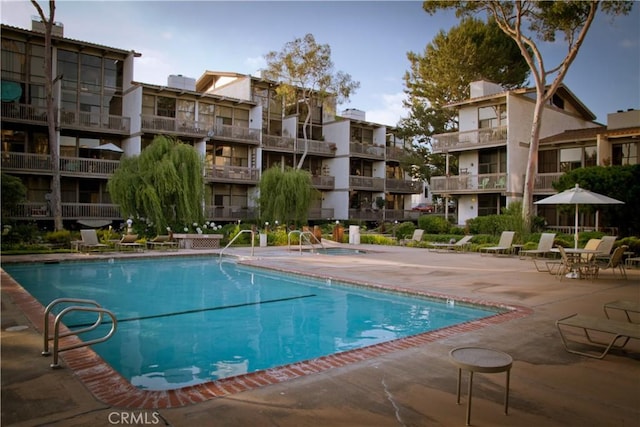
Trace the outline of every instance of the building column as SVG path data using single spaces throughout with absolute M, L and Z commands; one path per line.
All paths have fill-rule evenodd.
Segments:
M 598 134 L 596 138 L 597 148 L 597 166 L 607 166 L 611 165 L 612 159 L 612 145 L 607 136 L 602 134 Z

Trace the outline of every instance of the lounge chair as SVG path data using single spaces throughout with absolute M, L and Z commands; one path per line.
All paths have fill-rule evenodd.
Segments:
M 81 251 L 100 250 L 109 246 L 101 243 L 98 240 L 97 234 L 95 229 L 86 229 L 80 231 L 82 240 L 79 242 L 77 242 L 78 250 Z
M 125 234 L 119 242 L 116 242 L 115 246 L 118 251 L 122 250 L 125 248 L 130 248 L 133 250 L 142 250 L 143 246 L 140 243 L 136 242 L 138 239 L 138 234 Z
M 616 248 L 608 261 L 604 260 L 596 260 L 593 265 L 595 278 L 597 278 L 601 270 L 611 269 L 615 277 L 616 271 L 617 269 L 625 280 L 627 278 L 624 260 L 623 261 L 624 252 L 628 249 L 628 245 L 623 245 Z
M 177 242 L 173 241 L 169 235 L 158 235 L 151 240 L 147 241 L 147 248 L 152 249 L 177 249 L 178 246 Z
M 577 314 L 567 317 L 556 321 L 556 326 L 560 334 L 561 339 L 566 350 L 568 352 L 598 359 L 603 359 L 612 348 L 622 349 L 631 338 L 640 339 L 640 324 L 626 322 Z M 601 353 L 596 354 L 569 347 L 568 343 L 585 343 L 569 337 L 565 333 L 572 328 L 581 330 L 589 344 L 604 348 Z M 593 338 L 594 333 L 601 336 L 606 335 L 610 335 L 610 340 L 602 342 Z
M 414 242 L 418 243 L 422 241 L 423 233 L 424 235 L 424 230 L 422 229 L 416 229 L 410 239 L 404 239 L 400 240 L 400 244 L 402 245 L 406 245 L 407 243 Z
M 470 240 L 474 237 L 471 235 L 467 235 L 462 238 L 456 242 L 452 243 L 430 243 L 430 247 L 429 250 L 440 251 L 438 250 L 453 251 L 463 251 L 467 249 L 470 244 Z
M 555 239 L 556 233 L 542 233 L 536 249 L 528 250 L 520 250 L 519 255 L 520 259 L 525 259 L 530 256 L 531 256 L 538 271 L 549 271 L 545 268 L 541 269 L 537 263 L 535 262 L 536 258 L 542 257 L 543 258 L 550 254 L 554 253 L 551 251 Z
M 516 232 L 510 231 L 503 231 L 497 246 L 481 248 L 479 253 L 482 255 L 491 253 L 495 255 L 501 254 L 506 254 L 512 251 L 512 243 Z

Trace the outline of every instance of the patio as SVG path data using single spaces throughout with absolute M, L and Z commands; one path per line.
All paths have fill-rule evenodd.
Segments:
M 499 375 L 476 375 L 474 379 L 472 423 L 477 426 L 547 426 L 636 425 L 640 417 L 640 342 L 630 341 L 625 352 L 613 351 L 601 361 L 565 352 L 555 326 L 556 320 L 574 313 L 604 317 L 603 304 L 616 300 L 639 300 L 640 269 L 628 270 L 628 280 L 619 280 L 606 271 L 596 280 L 557 280 L 550 274 L 536 271 L 533 262 L 512 257 L 480 257 L 478 253 L 444 254 L 417 248 L 359 245 L 348 245 L 368 252 L 357 256 L 278 254 L 283 248 L 256 248 L 255 257 L 250 263 L 267 267 L 450 296 L 454 298 L 514 305 L 530 310 L 530 315 L 504 322 L 452 333 L 436 334 L 431 342 L 344 366 L 192 405 L 167 409 L 131 409 L 110 407 L 94 397 L 69 369 L 51 370 L 47 359 L 40 356 L 41 336 L 19 306 L 6 292 L 6 274 L 2 275 L 2 425 L 22 425 L 107 426 L 136 418 L 138 424 L 240 426 L 248 425 L 309 426 L 464 426 L 466 393 L 460 405 L 456 405 L 456 369 L 447 358 L 451 348 L 466 345 L 484 346 L 504 351 L 513 357 L 508 416 L 503 414 L 504 379 Z M 148 256 L 167 256 L 149 252 L 142 254 L 86 254 L 50 255 L 45 259 Z M 229 249 L 224 253 L 249 256 L 251 248 Z M 180 250 L 177 254 L 204 254 L 206 250 Z M 6 256 L 2 263 L 19 258 Z

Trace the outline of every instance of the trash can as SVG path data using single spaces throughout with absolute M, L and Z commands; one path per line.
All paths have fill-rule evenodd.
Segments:
M 339 243 L 343 243 L 342 242 L 344 231 L 344 227 L 340 225 L 339 225 L 335 227 L 333 231 L 333 240 Z
M 259 246 L 262 247 L 266 247 L 267 245 L 267 234 L 265 233 L 260 233 L 259 236 Z

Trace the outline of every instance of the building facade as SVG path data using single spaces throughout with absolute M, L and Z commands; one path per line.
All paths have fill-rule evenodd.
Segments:
M 422 193 L 422 183 L 411 180 L 399 167 L 405 144 L 395 128 L 366 121 L 365 112 L 349 109 L 339 116 L 334 105 L 315 102 L 305 144 L 303 125 L 307 113 L 302 104 L 286 107 L 276 96 L 277 83 L 253 76 L 229 72 L 207 71 L 198 79 L 177 75 L 169 77 L 166 87 L 133 81 L 134 60 L 140 53 L 64 38 L 62 26 L 57 26 L 53 39 L 53 60 L 55 121 L 59 143 L 63 217 L 65 227 L 106 225 L 126 220 L 108 195 L 107 182 L 123 157 L 139 155 L 158 135 L 169 135 L 193 146 L 205 160 L 205 216 L 207 220 L 222 222 L 259 219 L 257 196 L 261 172 L 274 165 L 295 166 L 304 155 L 303 168 L 312 173 L 312 183 L 322 196 L 310 206 L 309 221 L 343 220 L 372 221 L 417 219 L 417 212 L 411 211 L 411 194 Z M 40 32 L 42 24 L 34 21 L 32 31 L 2 25 L 2 172 L 20 177 L 27 188 L 27 201 L 9 214 L 12 220 L 52 221 L 49 199 L 53 169 L 49 150 L 44 84 L 44 35 Z
M 467 219 L 498 213 L 511 202 L 522 200 L 525 176 L 528 161 L 530 133 L 535 103 L 535 91 L 531 89 L 504 90 L 500 85 L 484 81 L 471 83 L 469 99 L 449 106 L 459 111 L 459 132 L 433 135 L 433 152 L 448 156 L 447 165 L 457 165 L 457 169 L 452 166 L 445 175 L 432 177 L 430 187 L 432 193 L 447 198 L 457 199 L 458 224 L 464 224 Z M 635 110 L 608 115 L 608 127 L 595 122 L 595 117 L 566 86 L 561 85 L 545 108 L 540 132 L 541 138 L 538 159 L 538 169 L 534 189 L 534 200 L 555 193 L 552 185 L 560 175 L 576 167 L 615 164 L 634 164 L 638 162 L 638 137 L 640 129 L 639 112 Z M 553 206 L 545 207 L 538 206 L 539 212 L 553 226 L 563 221 Z

